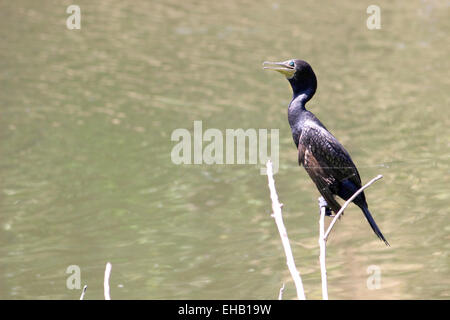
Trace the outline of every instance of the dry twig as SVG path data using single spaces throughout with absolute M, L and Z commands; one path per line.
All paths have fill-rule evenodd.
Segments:
M 321 270 L 322 290 L 322 300 L 328 300 L 327 278 L 326 261 L 326 241 L 324 238 L 325 223 L 326 203 L 322 196 L 319 200 L 320 215 L 319 224 L 319 240 L 320 254 L 319 258 Z
M 273 177 L 273 173 L 272 164 L 270 160 L 266 164 L 267 169 L 268 183 L 270 191 L 270 195 L 272 202 L 273 217 L 274 217 L 281 239 L 287 260 L 287 265 L 296 286 L 297 294 L 298 299 L 302 300 L 306 299 L 302 282 L 301 276 L 296 267 L 286 229 L 283 222 L 282 213 L 281 209 L 282 205 L 279 201 L 278 198 L 275 187 L 275 183 Z
M 80 297 L 80 300 L 84 300 L 84 296 L 87 288 L 87 285 L 85 285 L 82 290 L 82 293 Z
M 109 279 L 110 277 L 112 267 L 111 263 L 108 262 L 106 265 L 104 279 L 104 294 L 105 300 L 111 300 L 110 293 Z

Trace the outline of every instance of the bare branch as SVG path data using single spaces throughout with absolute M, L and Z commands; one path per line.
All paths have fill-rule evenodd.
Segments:
M 363 190 L 367 188 L 375 182 L 383 177 L 382 175 L 378 175 L 362 187 L 349 198 L 344 204 L 334 218 L 330 224 L 324 236 L 324 240 L 327 241 L 330 233 L 334 225 L 337 221 L 337 220 L 342 214 L 346 208 Z
M 328 300 L 327 278 L 326 261 L 326 241 L 324 238 L 325 223 L 326 203 L 322 196 L 319 200 L 320 215 L 319 226 L 319 241 L 318 239 L 320 249 L 320 253 L 319 258 L 321 270 L 322 290 L 322 300 Z
M 285 287 L 285 286 L 284 282 L 281 288 L 280 287 L 279 293 L 278 300 L 282 300 Z
M 282 213 L 281 208 L 282 206 L 279 202 L 275 187 L 275 183 L 273 177 L 273 173 L 272 164 L 270 160 L 266 164 L 267 169 L 268 183 L 270 191 L 270 195 L 272 202 L 273 216 L 275 220 L 281 239 L 287 260 L 287 265 L 295 284 L 297 291 L 297 295 L 298 299 L 302 300 L 306 299 L 300 274 L 297 269 L 295 263 L 292 252 L 286 229 L 283 222 Z
M 84 296 L 87 288 L 87 285 L 85 285 L 82 290 L 82 293 L 80 297 L 80 300 L 84 300 Z
M 111 300 L 110 293 L 109 279 L 110 277 L 112 267 L 111 263 L 108 262 L 106 265 L 104 279 L 104 294 L 105 300 Z

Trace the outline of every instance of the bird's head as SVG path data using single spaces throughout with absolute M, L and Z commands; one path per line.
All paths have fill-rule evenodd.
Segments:
M 314 72 L 309 64 L 305 61 L 297 59 L 292 59 L 287 61 L 279 62 L 275 62 L 265 61 L 262 68 L 276 71 L 282 73 L 289 81 L 293 90 L 294 97 L 299 95 L 304 94 L 308 101 L 314 94 L 316 90 L 317 86 L 317 80 Z

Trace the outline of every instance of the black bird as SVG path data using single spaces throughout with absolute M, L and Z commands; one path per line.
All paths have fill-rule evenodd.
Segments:
M 288 109 L 288 118 L 293 138 L 298 150 L 298 157 L 299 165 L 303 165 L 305 169 L 332 211 L 336 213 L 342 208 L 335 198 L 336 195 L 345 200 L 349 199 L 355 192 L 361 188 L 361 181 L 358 171 L 349 154 L 341 144 L 326 128 L 315 115 L 306 109 L 305 104 L 314 96 L 317 86 L 317 79 L 310 65 L 306 61 L 293 59 L 282 62 L 264 62 L 264 69 L 271 69 L 284 74 L 291 85 L 293 92 L 293 97 Z M 375 234 L 387 245 L 389 244 L 378 227 L 369 211 L 363 191 L 352 201 L 361 209 Z

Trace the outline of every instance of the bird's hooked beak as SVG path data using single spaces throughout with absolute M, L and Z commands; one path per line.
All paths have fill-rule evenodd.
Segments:
M 293 61 L 291 60 L 286 60 L 288 61 L 280 62 L 273 62 L 267 61 L 263 62 L 263 69 L 267 69 L 277 71 L 285 75 L 287 79 L 289 79 L 293 77 L 295 73 L 295 66 L 289 64 Z

